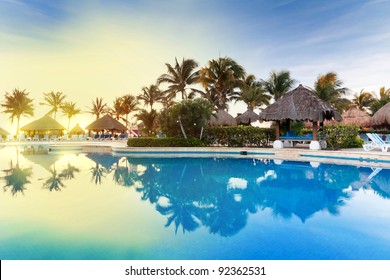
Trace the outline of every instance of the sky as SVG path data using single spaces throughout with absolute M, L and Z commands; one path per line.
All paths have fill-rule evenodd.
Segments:
M 153 85 L 160 75 L 166 73 L 166 63 L 174 64 L 175 59 L 191 58 L 196 60 L 201 68 L 210 60 L 228 56 L 243 66 L 248 74 L 253 74 L 259 79 L 267 79 L 271 71 L 289 70 L 296 83 L 312 87 L 318 75 L 334 71 L 351 91 L 351 96 L 362 89 L 378 92 L 381 86 L 390 87 L 390 0 L 239 0 L 108 0 L 59 0 L 55 1 L 31 0 L 0 0 L 0 102 L 4 102 L 4 95 L 16 88 L 28 91 L 36 107 L 34 119 L 22 117 L 21 126 L 44 115 L 50 108 L 38 104 L 43 101 L 43 94 L 51 91 L 64 93 L 69 101 L 76 102 L 80 109 L 87 111 L 96 97 L 102 97 L 110 106 L 115 98 L 126 94 L 139 95 L 143 87 Z M 83 128 L 94 119 L 90 114 L 85 113 L 70 120 L 72 127 L 78 122 Z M 12 126 L 6 114 L 0 113 L 0 126 L 12 133 L 16 132 L 16 121 Z M 233 116 L 247 108 L 243 103 L 230 104 L 229 111 Z M 67 119 L 60 115 L 57 119 L 67 127 Z

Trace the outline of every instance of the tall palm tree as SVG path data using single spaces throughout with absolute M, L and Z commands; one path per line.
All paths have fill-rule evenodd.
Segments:
M 164 94 L 158 87 L 158 85 L 149 85 L 151 86 L 142 88 L 142 94 L 137 96 L 137 99 L 143 101 L 144 105 L 148 106 L 149 105 L 151 110 L 153 110 L 153 105 L 158 102 L 163 102 L 164 98 Z
M 9 187 L 11 190 L 12 197 L 13 196 L 17 195 L 17 193 L 21 193 L 24 194 L 24 190 L 26 189 L 25 184 L 27 184 L 31 183 L 28 178 L 32 175 L 32 168 L 29 168 L 23 169 L 19 167 L 19 163 L 17 162 L 16 166 L 13 166 L 12 161 L 10 164 L 10 168 L 5 170 L 2 170 L 7 174 L 1 179 L 4 179 L 6 184 L 3 187 L 4 191 L 6 191 Z
M 126 122 L 126 127 L 128 127 L 128 115 L 133 112 L 137 110 L 138 110 L 138 103 L 139 105 L 137 98 L 129 94 L 124 96 L 121 98 L 122 104 L 121 106 L 123 114 L 127 115 L 125 120 Z
M 324 75 L 319 75 L 314 85 L 315 93 L 323 100 L 328 103 L 340 112 L 342 112 L 348 108 L 351 102 L 347 99 L 342 97 L 344 95 L 348 92 L 348 88 L 342 87 L 343 83 L 338 77 L 335 72 L 329 72 Z
M 266 80 L 262 80 L 262 82 L 267 93 L 268 92 L 275 100 L 275 101 L 278 100 L 285 94 L 290 90 L 295 82 L 295 80 L 290 77 L 290 72 L 288 71 L 284 71 L 284 70 L 279 72 L 273 71 L 271 72 L 268 79 Z
M 66 97 L 62 92 L 54 92 L 52 91 L 48 93 L 43 93 L 44 97 L 44 102 L 40 102 L 39 104 L 42 105 L 46 105 L 51 107 L 51 109 L 48 113 L 49 115 L 53 115 L 54 113 L 54 119 L 56 119 L 56 114 L 60 108 L 63 104 Z
M 190 89 L 191 93 L 187 94 L 187 87 L 198 82 L 198 72 L 194 70 L 198 67 L 198 63 L 192 59 L 183 59 L 180 65 L 175 57 L 175 65 L 173 66 L 167 63 L 166 62 L 167 69 L 167 73 L 160 76 L 157 80 L 158 84 L 165 83 L 169 84 L 166 94 L 172 99 L 176 97 L 176 94 L 180 93 L 182 99 L 192 98 L 194 94 L 194 89 Z
M 212 97 L 210 102 L 217 101 L 217 104 L 213 104 L 219 109 L 227 109 L 227 102 L 231 100 L 233 96 L 237 94 L 235 91 L 242 83 L 245 77 L 245 72 L 244 68 L 232 59 L 228 57 L 224 57 L 216 60 L 211 60 L 208 62 L 208 66 L 202 68 L 199 72 L 199 81 L 205 89 L 205 93 L 201 94 L 205 97 Z
M 50 190 L 48 191 L 53 191 L 53 190 L 57 191 L 61 191 L 61 187 L 62 188 L 66 187 L 62 181 L 62 177 L 60 173 L 59 175 L 55 169 L 50 169 L 49 171 L 51 174 L 52 175 L 48 178 L 46 180 L 43 185 L 43 188 Z
M 64 115 L 66 115 L 68 119 L 68 124 L 67 131 L 69 132 L 70 123 L 70 119 L 74 116 L 81 113 L 81 110 L 78 108 L 76 108 L 76 103 L 72 102 L 65 102 L 61 107 L 61 109 Z
M 353 101 L 354 104 L 358 106 L 358 108 L 362 110 L 370 106 L 370 105 L 375 99 L 375 98 L 372 93 L 364 91 L 364 89 L 361 89 L 359 93 L 355 93 Z
M 17 126 L 16 135 L 20 134 L 19 133 L 20 121 L 21 116 L 34 116 L 33 99 L 28 97 L 29 93 L 24 90 L 22 91 L 18 89 L 14 89 L 11 94 L 6 91 L 5 98 L 5 102 L 0 104 L 4 109 L 2 112 L 10 115 L 10 117 L 12 124 L 15 117 L 17 120 Z
M 100 97 L 99 99 L 97 96 L 95 100 L 92 100 L 92 107 L 89 107 L 87 108 L 91 110 L 87 112 L 91 114 L 93 115 L 96 115 L 96 119 L 99 119 L 101 115 L 107 112 L 107 104 L 105 103 L 103 103 L 103 98 Z

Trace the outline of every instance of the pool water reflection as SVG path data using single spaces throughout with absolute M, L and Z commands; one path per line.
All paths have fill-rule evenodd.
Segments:
M 49 154 L 45 146 L 24 146 L 20 147 L 3 147 L 0 151 L 0 183 L 4 191 L 0 195 L 0 259 L 390 259 L 390 170 L 373 168 L 299 162 L 282 162 L 262 159 L 204 158 L 156 158 L 118 157 L 102 154 Z

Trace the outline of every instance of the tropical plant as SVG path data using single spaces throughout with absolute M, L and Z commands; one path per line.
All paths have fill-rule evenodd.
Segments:
M 103 98 L 99 98 L 97 96 L 95 100 L 92 100 L 92 107 L 88 107 L 88 109 L 91 110 L 87 112 L 93 115 L 96 115 L 96 119 L 99 119 L 102 114 L 106 113 L 108 108 L 106 103 L 103 103 Z
M 329 72 L 324 75 L 319 75 L 314 85 L 315 91 L 319 98 L 328 103 L 333 107 L 340 112 L 346 111 L 351 103 L 348 99 L 341 97 L 348 92 L 348 88 L 342 87 L 343 83 L 338 77 L 335 72 Z
M 187 93 L 187 86 L 198 83 L 198 71 L 194 71 L 198 67 L 198 63 L 192 59 L 184 59 L 183 57 L 181 64 L 177 61 L 177 58 L 175 58 L 175 65 L 173 66 L 170 64 L 166 63 L 167 70 L 167 74 L 163 74 L 157 79 L 158 84 L 165 83 L 169 84 L 168 88 L 165 92 L 167 99 L 170 100 L 174 99 L 179 92 L 182 99 L 193 98 L 195 90 L 190 87 L 190 93 Z
M 102 183 L 102 178 L 104 178 L 107 172 L 107 170 L 98 163 L 97 162 L 94 168 L 93 166 L 90 170 L 92 175 L 91 181 L 95 181 L 94 182 L 96 185 L 99 184 L 101 185 Z
M 67 130 L 69 133 L 70 122 L 71 118 L 76 115 L 81 113 L 81 110 L 77 108 L 76 107 L 76 103 L 72 102 L 65 102 L 61 107 L 61 109 L 64 115 L 67 116 L 68 120 L 68 125 Z
M 292 87 L 295 82 L 295 80 L 290 77 L 290 72 L 284 70 L 279 72 L 273 71 L 269 74 L 269 78 L 266 80 L 262 80 L 262 83 L 266 92 L 267 92 L 273 97 L 275 101 L 278 100 L 288 92 Z
M 369 107 L 371 103 L 375 101 L 375 98 L 372 93 L 364 91 L 364 89 L 361 89 L 359 93 L 355 93 L 353 101 L 354 104 L 358 106 L 358 108 L 362 110 Z
M 66 168 L 60 173 L 60 177 L 64 178 L 69 180 L 74 178 L 74 173 L 80 171 L 80 169 L 79 169 L 74 166 L 72 166 L 68 161 L 68 164 Z
M 142 94 L 137 96 L 138 101 L 139 100 L 142 100 L 145 106 L 150 106 L 150 109 L 153 110 L 153 105 L 158 102 L 163 102 L 164 100 L 164 93 L 159 89 L 157 85 L 149 85 L 151 86 L 142 88 Z
M 214 106 L 210 102 L 205 99 L 201 98 L 190 100 L 184 100 L 177 104 L 172 107 L 164 109 L 161 113 L 159 117 L 159 122 L 161 126 L 163 132 L 169 135 L 174 136 L 179 135 L 181 131 L 184 138 L 187 138 L 187 135 L 192 136 L 200 135 L 198 136 L 202 138 L 204 128 L 207 127 L 208 122 L 214 110 Z
M 210 60 L 207 67 L 203 67 L 199 72 L 199 81 L 206 91 L 200 94 L 211 102 L 219 109 L 227 109 L 227 104 L 232 98 L 238 94 L 235 90 L 239 88 L 245 77 L 245 69 L 235 61 L 227 56 L 216 60 Z
M 158 117 L 157 111 L 153 109 L 149 112 L 143 109 L 139 113 L 134 116 L 136 116 L 138 120 L 142 121 L 145 127 L 144 131 L 146 134 L 146 136 L 151 136 L 155 134 L 156 127 L 157 123 L 157 115 Z
M 33 99 L 28 97 L 29 93 L 24 90 L 22 91 L 18 89 L 14 89 L 11 93 L 6 92 L 5 97 L 5 102 L 0 104 L 4 109 L 2 112 L 10 115 L 10 117 L 12 124 L 15 117 L 17 120 L 17 126 L 16 135 L 20 134 L 19 133 L 20 121 L 21 116 L 34 116 Z
M 54 113 L 54 119 L 56 119 L 56 115 L 58 111 L 63 104 L 66 97 L 62 92 L 54 92 L 52 91 L 48 93 L 43 93 L 44 97 L 44 102 L 40 102 L 39 104 L 42 105 L 46 105 L 51 107 L 51 109 L 48 113 L 49 115 L 53 115 Z
M 137 110 L 138 110 L 138 103 L 139 105 L 137 98 L 129 94 L 124 96 L 121 99 L 121 112 L 126 115 L 126 120 L 125 118 L 126 126 L 127 128 L 128 126 L 128 115 L 133 112 Z

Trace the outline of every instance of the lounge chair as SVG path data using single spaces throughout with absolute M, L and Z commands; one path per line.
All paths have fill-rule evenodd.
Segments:
M 15 140 L 13 135 L 7 135 L 6 141 L 14 141 Z
M 77 141 L 78 139 L 78 135 L 74 134 L 71 136 L 71 140 L 73 141 Z
M 35 134 L 32 139 L 34 141 L 39 141 L 39 135 Z
M 49 141 L 49 135 L 45 134 L 42 140 L 45 141 Z
M 374 149 L 379 148 L 383 151 L 381 152 L 387 152 L 390 147 L 390 143 L 389 142 L 385 142 L 378 134 L 374 133 L 367 133 L 368 138 L 372 141 L 363 145 L 363 149 L 366 151 L 369 151 Z

